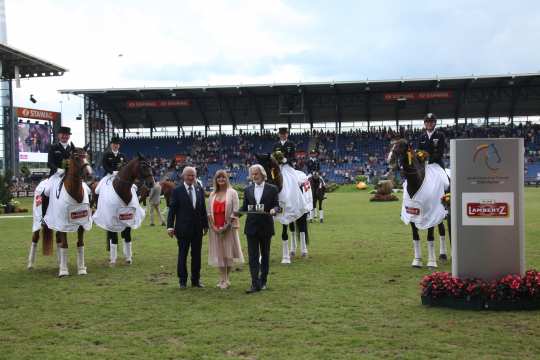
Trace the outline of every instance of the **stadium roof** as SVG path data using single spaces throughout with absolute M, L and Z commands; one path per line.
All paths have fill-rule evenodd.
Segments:
M 66 69 L 50 62 L 21 51 L 5 44 L 0 43 L 0 57 L 2 73 L 0 75 L 2 80 L 12 80 L 17 78 L 16 71 L 16 67 L 18 67 L 19 78 L 43 77 L 50 76 L 60 76 L 67 71 Z
M 108 113 L 115 127 L 124 128 L 175 126 L 259 124 L 339 122 L 415 120 L 422 119 L 427 112 L 433 112 L 440 118 L 462 118 L 531 116 L 540 115 L 540 73 L 486 76 L 447 77 L 435 78 L 327 82 L 187 87 L 76 89 L 58 90 L 64 94 L 84 95 L 98 108 Z

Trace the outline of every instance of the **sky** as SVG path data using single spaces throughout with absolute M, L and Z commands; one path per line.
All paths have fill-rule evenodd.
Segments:
M 312 1 L 248 0 L 6 0 L 7 44 L 67 68 L 68 72 L 62 77 L 22 80 L 20 89 L 15 89 L 15 105 L 62 112 L 63 124 L 73 128 L 75 144 L 84 143 L 83 122 L 74 119 L 83 112 L 83 100 L 76 96 L 59 95 L 57 89 L 162 86 L 229 85 L 291 82 L 373 80 L 408 78 L 505 74 L 540 72 L 540 1 L 472 0 L 437 1 L 429 0 L 382 0 L 374 1 L 356 0 Z M 35 105 L 29 101 L 30 93 L 39 101 Z

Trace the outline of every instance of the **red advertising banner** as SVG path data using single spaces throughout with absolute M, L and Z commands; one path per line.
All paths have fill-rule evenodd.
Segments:
M 176 99 L 174 100 L 128 100 L 126 105 L 128 109 L 147 108 L 164 108 L 185 107 L 190 107 L 192 104 L 192 100 L 188 99 Z
M 483 203 L 467 203 L 467 215 L 471 217 L 486 217 L 490 218 L 497 217 L 508 217 L 509 213 L 509 205 L 506 203 L 498 202 L 485 204 Z
M 17 117 L 22 117 L 22 118 L 42 120 L 53 121 L 57 121 L 60 117 L 60 112 L 55 112 L 43 110 L 34 109 L 17 107 L 16 112 Z
M 426 92 L 402 92 L 384 93 L 384 101 L 410 100 L 414 101 L 421 100 L 444 99 L 450 99 L 454 96 L 452 91 L 428 91 Z

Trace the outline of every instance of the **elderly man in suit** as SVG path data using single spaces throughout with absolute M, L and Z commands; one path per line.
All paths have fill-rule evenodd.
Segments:
M 245 189 L 243 203 L 241 211 L 248 212 L 244 232 L 246 235 L 248 244 L 249 262 L 251 277 L 251 287 L 245 292 L 249 294 L 266 289 L 267 279 L 269 271 L 269 262 L 271 238 L 274 234 L 274 229 L 273 216 L 280 211 L 278 197 L 279 191 L 277 187 L 265 182 L 267 175 L 264 169 L 261 165 L 257 164 L 250 167 L 249 172 L 253 183 Z
M 196 181 L 196 170 L 192 167 L 185 167 L 182 174 L 183 180 L 174 190 L 171 197 L 167 222 L 167 230 L 170 237 L 176 236 L 179 249 L 177 268 L 180 288 L 185 289 L 187 285 L 188 274 L 186 265 L 188 252 L 191 246 L 191 283 L 193 287 L 201 288 L 205 287 L 200 281 L 202 238 L 208 231 L 208 223 L 204 192 L 202 188 Z

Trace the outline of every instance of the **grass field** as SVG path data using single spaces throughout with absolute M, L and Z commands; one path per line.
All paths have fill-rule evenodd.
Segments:
M 400 203 L 368 203 L 368 194 L 344 190 L 329 194 L 326 202 L 325 223 L 311 225 L 310 258 L 295 260 L 291 266 L 280 265 L 281 240 L 273 238 L 268 290 L 254 295 L 243 294 L 250 282 L 248 264 L 232 275 L 232 288 L 224 291 L 214 287 L 218 279 L 217 270 L 204 265 L 201 277 L 207 288 L 179 290 L 175 272 L 177 243 L 167 237 L 164 228 L 146 226 L 134 232 L 134 265 L 109 268 L 103 231 L 96 228 L 87 235 L 87 257 L 88 275 L 58 279 L 55 258 L 38 255 L 36 270 L 26 271 L 26 260 L 30 240 L 31 218 L 0 219 L 0 359 L 125 359 L 355 359 L 359 358 L 456 359 L 538 358 L 540 353 L 540 317 L 538 312 L 475 312 L 423 307 L 420 303 L 418 282 L 430 271 L 411 268 L 412 252 L 410 229 L 401 223 L 399 217 Z M 540 267 L 540 189 L 526 189 L 526 268 Z M 70 271 L 75 274 L 76 245 L 70 241 Z M 450 263 L 440 266 L 440 270 L 450 271 Z M 247 259 L 246 241 L 242 235 L 242 245 Z M 206 238 L 203 251 L 206 255 Z

